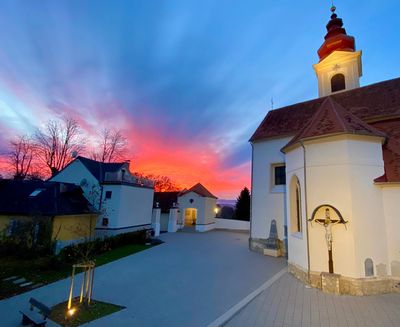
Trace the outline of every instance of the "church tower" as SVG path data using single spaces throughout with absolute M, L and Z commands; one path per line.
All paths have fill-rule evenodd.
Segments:
M 320 61 L 313 66 L 317 76 L 318 80 L 319 97 L 323 97 L 338 92 L 349 90 L 360 87 L 360 78 L 362 75 L 362 63 L 361 61 L 362 51 L 356 51 L 354 37 L 347 35 L 346 31 L 343 27 L 343 23 L 342 19 L 338 18 L 336 12 L 336 7 L 331 8 L 332 16 L 326 27 L 327 31 L 324 42 L 318 51 Z

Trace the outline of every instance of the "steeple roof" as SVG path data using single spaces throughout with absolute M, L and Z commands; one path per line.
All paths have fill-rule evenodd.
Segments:
M 352 134 L 382 137 L 386 137 L 386 134 L 371 126 L 364 122 L 349 111 L 344 108 L 330 97 L 327 97 L 322 104 L 309 121 L 293 138 L 282 150 L 283 151 L 301 140 L 322 136 L 341 134 Z
M 355 41 L 354 37 L 347 35 L 345 28 L 343 28 L 343 22 L 341 18 L 339 18 L 335 12 L 337 8 L 333 6 L 331 9 L 332 13 L 331 18 L 326 27 L 327 31 L 324 42 L 318 51 L 318 54 L 321 61 L 335 51 L 347 51 L 354 52 L 356 48 L 355 47 Z

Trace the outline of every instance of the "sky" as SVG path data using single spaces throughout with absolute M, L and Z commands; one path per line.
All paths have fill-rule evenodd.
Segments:
M 209 0 L 118 0 L 38 1 L 0 0 L 0 157 L 0 172 L 4 167 L 8 140 L 18 134 L 31 132 L 50 118 L 74 117 L 89 135 L 96 135 L 102 127 L 121 129 L 129 142 L 128 156 L 131 161 L 131 170 L 168 176 L 184 187 L 200 182 L 220 198 L 235 198 L 244 186 L 250 187 L 251 163 L 251 147 L 248 140 L 269 110 L 318 97 L 317 82 L 312 66 L 319 60 L 316 52 L 322 43 L 330 13 L 331 1 Z M 334 3 L 349 35 L 356 36 L 356 46 L 363 51 L 363 77 L 360 84 L 366 85 L 400 76 L 398 35 L 400 31 L 397 0 L 377 1 L 339 0 Z

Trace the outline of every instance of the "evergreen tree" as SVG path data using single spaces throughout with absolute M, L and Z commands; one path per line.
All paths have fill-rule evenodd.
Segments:
M 244 187 L 237 199 L 236 203 L 235 212 L 236 219 L 241 220 L 249 221 L 250 219 L 250 192 L 248 188 Z

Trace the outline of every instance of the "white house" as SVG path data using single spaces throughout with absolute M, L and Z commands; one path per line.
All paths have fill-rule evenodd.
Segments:
M 154 190 L 152 182 L 138 179 L 129 172 L 129 163 L 125 162 L 119 163 L 104 163 L 79 156 L 74 160 L 55 176 L 50 181 L 66 182 L 80 185 L 84 191 L 85 196 L 101 213 L 96 225 L 96 232 L 98 236 L 110 235 L 151 228 L 152 211 Z
M 217 204 L 216 205 L 217 198 L 201 184 L 199 183 L 190 188 L 181 192 L 159 192 L 155 193 L 154 201 L 155 207 L 161 207 L 161 231 L 175 231 L 179 228 L 194 229 L 195 231 L 202 232 L 208 231 L 215 228 L 216 218 L 215 220 Z
M 319 98 L 270 111 L 250 139 L 253 151 L 252 170 L 251 234 L 250 241 L 251 249 L 269 254 L 287 254 L 289 270 L 300 279 L 312 285 L 332 292 L 360 295 L 396 291 L 400 281 L 400 84 L 400 78 L 362 87 L 359 81 L 362 74 L 361 51 L 356 51 L 354 38 L 347 35 L 341 20 L 332 7 L 332 15 L 328 25 L 324 43 L 318 51 L 320 60 L 314 67 L 318 80 Z

